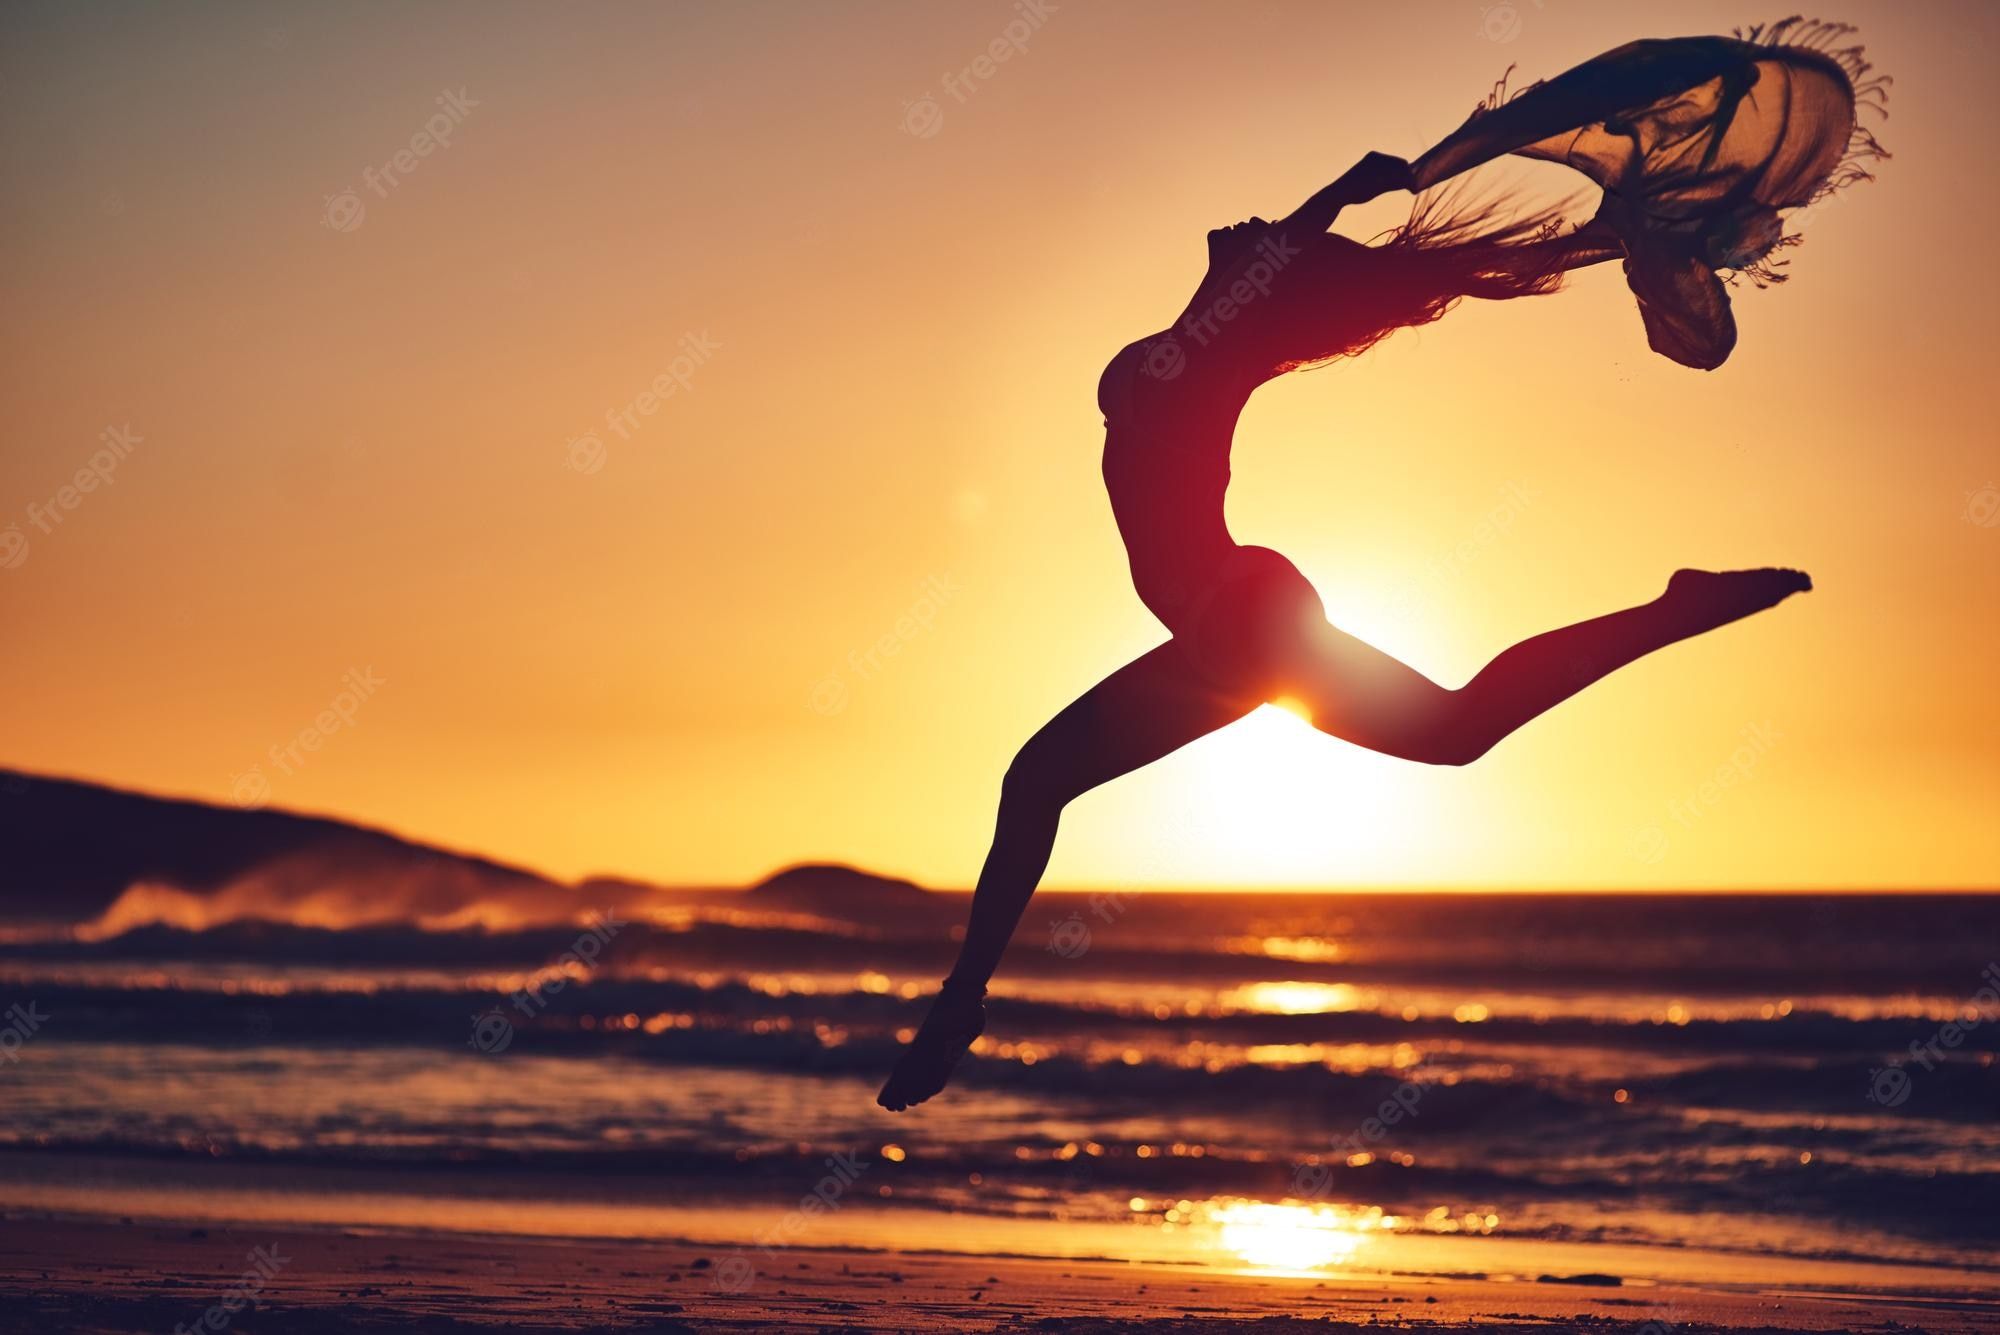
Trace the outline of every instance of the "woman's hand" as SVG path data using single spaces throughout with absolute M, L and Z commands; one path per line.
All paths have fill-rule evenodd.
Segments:
M 1414 191 L 1412 164 L 1403 158 L 1371 151 L 1340 179 L 1349 187 L 1347 203 L 1363 203 L 1395 190 Z
M 1334 182 L 1322 189 L 1279 225 L 1284 228 L 1298 226 L 1314 233 L 1326 232 L 1343 208 L 1367 202 L 1394 189 L 1415 190 L 1412 167 L 1405 159 L 1372 151 Z

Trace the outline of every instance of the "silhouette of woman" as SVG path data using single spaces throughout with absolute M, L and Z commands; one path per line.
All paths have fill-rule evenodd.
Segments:
M 1467 765 L 1525 723 L 1624 665 L 1663 647 L 1766 609 L 1812 585 L 1794 570 L 1676 571 L 1654 600 L 1529 639 L 1504 651 L 1461 688 L 1449 689 L 1329 623 L 1316 591 L 1287 559 L 1268 548 L 1238 544 L 1224 522 L 1233 430 L 1253 390 L 1284 372 L 1360 352 L 1397 329 L 1436 320 L 1463 296 L 1502 299 L 1552 292 L 1569 269 L 1623 257 L 1631 268 L 1634 230 L 1600 218 L 1568 234 L 1548 214 L 1503 222 L 1488 207 L 1452 210 L 1435 196 L 1421 197 L 1409 223 L 1375 246 L 1328 232 L 1341 209 L 1420 182 L 1409 162 L 1373 153 L 1278 223 L 1256 219 L 1208 233 L 1208 271 L 1174 327 L 1120 350 L 1103 373 L 1098 393 L 1107 428 L 1102 471 L 1138 595 L 1172 638 L 1113 673 L 1056 715 L 1022 747 L 1004 776 L 993 843 L 980 874 L 958 962 L 877 1099 L 895 1111 L 937 1095 L 984 1026 L 984 991 L 1046 867 L 1065 805 L 1099 785 L 1140 768 L 1282 696 L 1303 702 L 1319 730 L 1384 754 L 1435 765 Z M 1445 144 L 1465 165 L 1548 136 L 1548 113 L 1532 105 L 1504 120 L 1475 119 Z M 1716 78 L 1704 47 L 1685 77 Z M 1654 98 L 1675 81 L 1655 74 Z M 1585 98 L 1581 111 L 1613 114 Z

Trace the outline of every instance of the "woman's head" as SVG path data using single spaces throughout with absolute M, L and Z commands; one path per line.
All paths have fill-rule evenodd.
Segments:
M 1241 257 L 1253 250 L 1258 242 L 1267 235 L 1272 225 L 1266 220 L 1254 216 L 1246 221 L 1211 230 L 1207 235 L 1208 257 L 1211 272 L 1233 265 Z

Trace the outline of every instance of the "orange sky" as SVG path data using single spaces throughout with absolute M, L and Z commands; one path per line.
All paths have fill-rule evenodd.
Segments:
M 0 240 L 8 443 L 0 468 L 1 763 L 218 800 L 256 793 L 573 875 L 603 870 L 680 882 L 736 882 L 798 857 L 836 857 L 946 885 L 968 885 L 984 851 L 998 778 L 1014 748 L 1055 708 L 1163 635 L 1132 594 L 1099 477 L 1094 381 L 1111 351 L 1173 317 L 1199 274 L 1206 227 L 1287 209 L 1372 147 L 1412 155 L 1454 125 L 1509 63 L 1542 76 L 1634 36 L 1714 31 L 1770 15 L 1713 5 L 1521 3 L 1515 17 L 1473 4 L 1064 4 L 1043 11 L 1019 55 L 955 79 L 1020 12 L 1008 4 L 172 9 L 77 6 L 0 15 Z M 1819 592 L 1619 673 L 1463 770 L 1432 770 L 1350 750 L 1269 709 L 1071 808 L 1051 884 L 1775 885 L 1962 886 L 2000 881 L 1999 533 L 1990 324 L 1994 8 L 1848 3 L 1879 69 L 1898 77 L 1883 138 L 1896 158 L 1811 225 L 1783 289 L 1739 295 L 1740 349 L 1707 377 L 1651 356 L 1615 269 L 1586 273 L 1561 297 L 1461 310 L 1352 362 L 1262 390 L 1238 434 L 1232 528 L 1297 560 L 1340 623 L 1454 685 L 1513 639 L 1652 596 L 1678 564 L 1804 566 Z M 357 669 L 378 678 L 337 731 L 301 740 Z M 1499 176 L 1561 192 L 1560 170 L 1520 167 Z M 95 453 L 108 482 L 59 496 Z

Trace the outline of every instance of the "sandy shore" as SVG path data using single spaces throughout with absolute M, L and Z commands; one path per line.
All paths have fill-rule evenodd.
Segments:
M 864 1253 L 795 1249 L 765 1254 L 686 1244 L 125 1224 L 16 1215 L 0 1220 L 0 1328 L 11 1330 L 340 1332 L 409 1329 L 428 1331 L 827 1331 L 1334 1332 L 1392 1327 L 1506 1332 L 1900 1331 L 2000 1333 L 2000 1312 L 1989 1306 L 1573 1283 L 1502 1283 L 1454 1280 L 1360 1283 L 1220 1275 L 1107 1263 Z

